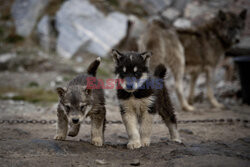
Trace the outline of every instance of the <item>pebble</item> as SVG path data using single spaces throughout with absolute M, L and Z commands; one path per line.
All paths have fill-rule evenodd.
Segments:
M 104 165 L 108 164 L 108 162 L 104 160 L 100 160 L 98 159 L 94 161 L 96 162 L 96 163 L 100 165 Z
M 135 159 L 131 161 L 130 165 L 133 166 L 140 166 L 140 160 L 139 159 Z

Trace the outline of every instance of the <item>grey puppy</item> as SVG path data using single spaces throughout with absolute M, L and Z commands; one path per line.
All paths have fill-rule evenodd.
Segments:
M 87 82 L 89 78 L 95 78 L 96 72 L 100 63 L 101 58 L 97 58 L 94 62 L 91 63 L 87 70 L 87 72 L 78 76 L 69 82 L 67 88 L 59 87 L 56 89 L 59 96 L 59 102 L 57 110 L 57 115 L 58 119 L 56 137 L 55 135 L 54 139 L 59 140 L 65 140 L 67 135 L 72 137 L 77 136 L 78 132 L 79 132 L 81 123 L 88 115 L 91 119 L 91 138 L 92 144 L 98 146 L 102 146 L 104 141 L 105 117 L 106 112 L 105 105 L 104 93 L 102 89 L 90 89 Z M 68 133 L 68 126 L 70 126 L 70 129 Z

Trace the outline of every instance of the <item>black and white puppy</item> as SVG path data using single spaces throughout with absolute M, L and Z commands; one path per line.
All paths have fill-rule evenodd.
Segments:
M 136 52 L 122 53 L 117 50 L 112 51 L 113 58 L 116 64 L 115 69 L 115 73 L 120 81 L 121 80 L 118 84 L 117 95 L 119 100 L 121 113 L 123 121 L 124 122 L 129 139 L 127 146 L 130 149 L 140 148 L 142 146 L 150 146 L 150 140 L 153 120 L 153 116 L 155 113 L 159 113 L 168 127 L 171 137 L 171 139 L 177 142 L 181 142 L 177 128 L 176 119 L 173 106 L 169 97 L 167 89 L 164 82 L 164 78 L 166 73 L 166 69 L 164 65 L 158 65 L 156 68 L 153 76 L 150 75 L 149 70 L 149 63 L 151 55 L 151 52 L 137 53 Z

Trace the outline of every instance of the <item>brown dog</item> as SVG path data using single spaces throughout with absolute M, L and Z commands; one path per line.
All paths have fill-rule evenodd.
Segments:
M 240 34 L 244 27 L 247 11 L 248 10 L 243 10 L 239 15 L 229 12 L 219 11 L 217 15 L 203 26 L 197 27 L 195 29 L 177 30 L 177 31 L 167 26 L 162 22 L 158 20 L 153 20 L 148 26 L 145 32 L 139 40 L 139 50 L 144 51 L 148 50 L 153 52 L 154 54 L 151 59 L 150 66 L 153 70 L 157 64 L 163 62 L 169 66 L 175 79 L 175 86 L 178 98 L 183 109 L 191 112 L 194 108 L 188 103 L 183 94 L 183 76 L 185 71 L 191 74 L 191 83 L 189 97 L 189 102 L 192 103 L 193 99 L 195 82 L 199 74 L 202 72 L 206 72 L 206 77 L 207 95 L 210 102 L 213 106 L 219 108 L 224 106 L 218 102 L 214 96 L 212 85 L 212 80 L 214 71 L 220 59 L 226 51 L 239 41 Z

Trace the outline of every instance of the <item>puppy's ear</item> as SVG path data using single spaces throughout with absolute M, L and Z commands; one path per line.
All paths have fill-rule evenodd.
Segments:
M 57 87 L 56 90 L 59 97 L 60 98 L 62 99 L 64 97 L 66 90 L 65 88 L 61 87 Z
M 240 12 L 239 17 L 243 20 L 245 20 L 247 16 L 247 9 L 244 9 Z
M 114 49 L 112 49 L 112 53 L 113 59 L 115 63 L 119 63 L 120 60 L 123 55 L 122 56 L 122 52 L 121 54 L 118 50 Z
M 84 85 L 83 90 L 86 96 L 90 96 L 92 93 L 92 89 L 90 87 L 86 86 L 85 87 Z
M 143 58 L 143 59 L 148 67 L 149 65 L 151 55 L 152 57 L 152 52 L 147 52 L 149 51 L 145 52 L 144 52 L 139 55 Z
M 221 21 L 225 21 L 226 19 L 226 14 L 221 10 L 219 10 L 218 15 L 218 16 Z

